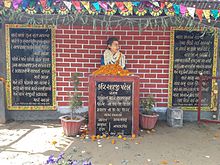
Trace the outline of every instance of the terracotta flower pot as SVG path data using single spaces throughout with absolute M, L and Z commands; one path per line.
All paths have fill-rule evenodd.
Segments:
M 77 118 L 77 120 L 66 119 L 69 117 L 70 118 L 69 116 L 61 116 L 59 119 L 61 120 L 61 124 L 63 128 L 64 134 L 67 136 L 75 136 L 79 133 L 82 122 L 85 118 L 84 118 L 80 116 L 76 116 Z
M 150 115 L 141 114 L 139 115 L 140 117 L 140 124 L 141 128 L 146 129 L 153 129 L 155 126 L 159 116 L 158 114 Z

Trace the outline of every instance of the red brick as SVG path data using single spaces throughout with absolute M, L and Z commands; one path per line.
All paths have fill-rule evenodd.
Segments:
M 133 68 L 144 68 L 144 64 L 133 64 Z
M 168 97 L 168 94 L 156 94 L 156 97 Z
M 145 74 L 145 78 L 156 78 L 156 74 Z
M 85 62 L 89 63 L 89 59 L 85 58 L 81 59 L 77 59 L 77 62 L 80 62 L 85 63 Z
M 63 70 L 63 68 L 57 68 L 56 66 L 56 72 L 64 71 Z
M 69 52 L 68 54 L 62 53 L 61 52 L 60 57 L 64 57 L 65 59 L 65 57 L 69 58 L 70 56 Z
M 88 49 L 77 49 L 77 51 L 76 49 L 77 53 L 88 53 Z
M 89 35 L 90 34 L 97 35 L 101 35 L 101 31 L 90 31 Z
M 76 68 L 64 68 L 64 71 L 67 72 L 76 72 Z M 72 65 L 71 64 L 71 66 L 72 66 Z
M 74 53 L 75 51 L 76 50 L 70 49 L 64 49 L 64 53 Z
M 95 50 L 97 49 L 93 50 L 89 50 L 89 52 L 93 54 L 94 53 L 99 53 L 100 55 L 101 51 L 99 50 Z
M 121 36 L 121 40 L 125 41 L 126 40 L 132 40 L 132 36 Z
M 56 62 L 63 62 L 63 58 L 56 58 Z
M 169 78 L 169 75 L 167 74 L 157 74 L 157 78 Z
M 157 88 L 168 88 L 168 84 L 157 84 Z
M 60 30 L 56 30 L 56 34 L 63 34 L 63 30 L 59 29 Z
M 146 36 L 145 40 L 146 39 L 147 40 L 152 40 L 150 41 L 154 40 L 158 40 L 158 37 L 156 36 Z
M 168 36 L 159 36 L 159 40 L 170 40 L 170 37 Z
M 89 34 L 89 31 L 85 30 L 77 30 L 76 33 L 79 34 Z
M 56 39 L 56 43 L 63 43 L 63 40 L 61 39 Z
M 64 34 L 76 34 L 76 31 L 74 30 L 64 30 Z
M 64 62 L 70 62 L 68 63 L 75 62 L 76 62 L 76 59 L 70 58 L 64 58 Z
M 157 47 L 161 50 L 170 50 L 170 47 L 168 46 L 159 46 Z
M 145 64 L 145 68 L 156 68 L 156 65 L 150 64 Z
M 88 72 L 90 70 L 87 68 L 77 68 L 77 72 Z
M 137 41 L 144 40 L 145 40 L 145 36 L 134 36 L 134 40 L 139 40 Z
M 84 64 L 83 63 L 84 67 L 90 67 L 88 68 L 95 67 L 95 64 Z
M 73 39 L 69 39 L 71 40 L 64 40 L 64 43 L 71 44 L 75 43 L 75 40 Z
M 59 73 L 59 76 L 65 77 L 63 76 L 67 77 L 68 76 L 69 78 L 70 74 L 71 73 L 65 73 L 67 72 L 63 73 Z
M 139 63 L 142 63 L 146 64 L 150 63 L 150 60 L 141 59 L 140 61 L 139 59 Z
M 157 46 L 148 46 L 150 45 L 146 46 L 146 49 L 149 50 L 157 50 Z
M 162 73 L 162 70 L 157 69 L 153 69 L 152 68 L 151 73 Z
M 73 39 L 82 39 L 82 35 L 71 35 L 70 38 Z
M 135 59 L 131 60 L 127 60 L 127 63 L 136 63 L 134 64 L 138 63 L 138 60 L 133 60 Z
M 56 66 L 58 67 L 62 66 L 63 67 L 70 67 L 70 64 L 68 63 L 57 63 Z
M 56 100 L 59 101 L 63 101 L 63 97 L 56 97 Z
M 153 34 L 153 35 L 160 36 L 164 34 L 164 32 L 158 32 L 154 31 Z
M 69 86 L 69 83 L 68 82 L 57 82 L 57 86 Z M 61 92 L 58 92 L 58 95 L 60 95 L 61 94 Z M 63 93 L 65 93 L 64 91 Z M 62 94 L 65 95 L 65 94 Z M 59 94 L 60 93 L 60 94 Z
M 129 31 L 128 30 L 127 35 L 139 35 L 139 32 L 137 31 Z
M 81 48 L 82 50 L 82 45 L 80 43 L 79 45 L 75 44 L 70 46 L 72 47 L 70 48 Z
M 127 45 L 138 45 L 138 41 L 127 41 Z
M 62 53 L 63 51 L 63 49 L 60 49 L 56 48 L 56 53 Z
M 84 38 L 82 39 L 93 39 L 94 41 L 95 37 L 96 36 L 86 35 L 82 37 Z
M 144 50 L 139 50 L 139 54 L 145 54 L 149 55 L 150 53 L 150 51 L 149 50 L 143 51 Z
M 156 84 L 144 84 L 144 87 L 147 88 L 156 88 Z
M 82 63 L 73 63 L 72 62 L 71 67 L 82 67 Z
M 58 102 L 58 106 L 69 106 L 69 102 Z
M 162 83 L 162 80 L 160 79 L 150 79 L 150 82 L 153 83 Z
M 95 45 L 83 45 L 83 48 L 88 49 L 95 49 Z
M 118 36 L 125 36 L 126 35 L 126 31 L 115 31 L 115 35 Z
M 70 37 L 71 36 L 64 34 L 66 35 L 56 35 L 56 38 L 61 39 L 69 39 Z
M 97 44 L 97 45 L 101 44 L 101 41 L 99 40 L 89 40 L 89 44 Z
M 162 92 L 161 89 L 150 89 L 150 92 L 153 93 L 161 93 Z
M 159 64 L 161 65 L 157 65 L 157 68 L 169 68 L 169 65 L 165 65 Z
M 88 44 L 88 40 L 77 40 L 77 42 L 76 40 L 77 44 Z
M 151 63 L 155 64 L 153 63 L 158 64 L 162 64 L 163 62 L 163 60 L 151 60 Z
M 102 50 L 106 49 L 106 46 L 104 45 L 96 45 L 96 49 L 102 49 Z

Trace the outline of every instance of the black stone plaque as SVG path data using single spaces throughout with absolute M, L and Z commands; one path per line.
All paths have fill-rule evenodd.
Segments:
M 27 107 L 28 110 L 31 107 L 38 106 L 36 107 L 54 106 L 54 90 L 53 81 L 54 75 L 53 71 L 52 42 L 52 29 L 36 28 L 9 28 L 8 34 L 10 46 L 9 45 L 8 59 L 10 62 L 8 65 L 10 69 L 8 72 L 8 76 L 10 81 L 10 93 L 11 105 L 9 106 L 16 107 Z
M 199 78 L 199 75 L 203 75 L 212 76 L 213 72 L 214 49 L 215 35 L 212 33 L 205 33 L 201 31 L 174 30 L 173 60 L 173 67 L 171 71 L 172 76 L 172 106 L 185 107 L 196 107 L 198 104 Z M 204 106 L 209 106 L 211 102 L 212 81 L 211 80 L 207 83 L 203 83 L 202 90 L 204 97 L 202 101 Z
M 133 86 L 132 82 L 96 82 L 96 135 L 100 135 L 104 134 L 113 136 L 118 134 L 131 135 L 132 133 L 132 109 L 133 101 L 132 103 Z

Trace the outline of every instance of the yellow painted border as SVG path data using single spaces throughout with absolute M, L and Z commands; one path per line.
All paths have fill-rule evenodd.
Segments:
M 195 28 L 194 29 L 185 27 L 171 27 L 170 34 L 170 50 L 169 67 L 169 76 L 168 93 L 168 107 L 172 108 L 172 96 L 173 84 L 172 86 L 173 80 L 173 73 L 174 55 L 174 38 L 175 30 L 179 30 L 186 31 L 184 30 L 195 31 L 200 31 L 203 29 L 199 29 Z M 216 77 L 217 71 L 216 73 L 217 68 L 217 64 L 218 44 L 218 34 L 217 30 L 215 30 L 214 39 L 214 48 L 213 63 L 213 67 L 212 76 Z M 211 107 L 202 107 L 201 106 L 202 110 L 208 111 L 212 111 L 213 108 L 214 110 L 216 106 L 217 108 L 217 103 L 215 100 L 216 98 L 212 96 L 214 96 L 213 92 L 215 85 L 216 80 L 212 80 L 212 84 L 211 101 Z M 178 107 L 181 108 L 183 110 L 197 110 L 197 107 Z
M 8 110 L 56 110 L 56 53 L 55 44 L 55 29 L 53 26 L 41 25 L 32 25 L 14 24 L 7 24 L 5 25 L 6 45 L 6 63 L 7 71 L 6 69 L 7 74 L 6 89 L 6 96 L 7 106 Z M 10 53 L 10 34 L 9 32 L 10 28 L 23 28 L 28 29 L 26 28 L 37 29 L 49 29 L 51 30 L 51 34 L 52 46 L 51 44 L 52 52 L 52 95 L 52 106 L 12 106 L 12 99 L 11 80 L 11 72 Z

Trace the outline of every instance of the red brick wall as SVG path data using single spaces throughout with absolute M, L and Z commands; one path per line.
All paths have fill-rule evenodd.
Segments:
M 143 32 L 140 35 L 137 27 L 132 30 L 128 27 L 122 27 L 117 29 L 111 30 L 102 29 L 98 26 L 95 30 L 90 26 L 63 26 L 56 29 L 56 52 L 57 90 L 57 101 L 59 106 L 68 106 L 69 96 L 68 98 L 68 93 L 71 89 L 69 82 L 71 73 L 78 72 L 84 73 L 80 78 L 81 82 L 79 90 L 83 92 L 83 100 L 84 106 L 88 106 L 88 75 L 100 67 L 100 58 L 106 48 L 106 41 L 108 37 L 115 36 L 120 40 L 120 48 L 126 56 L 126 68 L 140 77 L 140 98 L 149 94 L 149 93 L 154 95 L 157 103 L 157 107 L 163 107 L 167 106 L 168 98 L 169 55 L 170 41 L 170 30 L 158 28 L 153 29 L 147 29 Z

